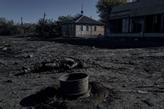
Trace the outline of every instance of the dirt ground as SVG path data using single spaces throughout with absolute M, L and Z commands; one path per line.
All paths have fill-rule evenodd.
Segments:
M 117 95 L 111 99 L 106 99 L 110 94 L 103 98 L 102 102 L 97 103 L 96 105 L 96 109 L 164 109 L 164 47 L 144 48 L 122 49 L 107 49 L 83 46 L 73 45 L 68 44 L 44 41 L 27 41 L 26 38 L 20 38 L 0 36 L 0 107 L 3 109 L 34 109 L 31 107 L 23 107 L 20 103 L 22 99 L 35 93 L 47 87 L 54 86 L 59 84 L 58 78 L 62 75 L 68 73 L 74 72 L 87 73 L 90 77 L 88 81 L 100 83 L 109 90 L 109 94 L 112 90 Z M 58 72 L 53 70 L 40 72 L 35 73 L 31 72 L 35 65 L 39 64 L 45 61 L 50 61 L 55 59 L 66 58 L 69 57 L 80 60 L 83 64 L 83 67 L 69 70 L 65 70 Z M 95 107 L 90 106 L 86 109 L 91 109 Z M 71 102 L 76 103 L 76 100 Z M 72 109 L 71 106 L 67 108 Z

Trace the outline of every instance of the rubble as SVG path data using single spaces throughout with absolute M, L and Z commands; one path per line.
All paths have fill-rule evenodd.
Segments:
M 150 101 L 149 99 L 144 99 L 146 100 L 141 100 L 141 101 L 151 107 L 155 105 L 151 102 Z
M 7 80 L 3 82 L 9 83 L 12 83 L 14 81 L 10 80 Z
M 6 47 L 2 48 L 2 51 L 7 51 L 8 49 L 9 48 Z
M 28 58 L 33 58 L 34 57 L 33 54 L 27 54 L 23 57 Z
M 56 59 L 49 61 L 44 61 L 40 63 L 38 63 L 33 66 L 31 67 L 33 68 L 25 67 L 23 65 L 21 72 L 14 75 L 17 76 L 18 76 L 31 73 L 38 73 L 50 71 L 63 72 L 70 70 L 79 68 L 83 68 L 82 62 L 80 60 L 66 57 L 67 58 Z

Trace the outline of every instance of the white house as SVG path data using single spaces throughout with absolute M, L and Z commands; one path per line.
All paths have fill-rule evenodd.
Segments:
M 82 15 L 80 15 L 80 16 L 74 19 L 73 21 L 65 23 L 62 26 L 62 35 L 66 37 L 78 37 L 89 38 L 93 37 L 91 38 L 95 38 L 99 36 L 100 36 L 100 37 L 104 35 L 104 24 L 89 17 Z

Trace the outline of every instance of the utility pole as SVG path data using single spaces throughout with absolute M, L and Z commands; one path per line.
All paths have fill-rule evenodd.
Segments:
M 46 13 L 44 12 L 43 19 L 45 22 L 46 17 Z
M 44 38 L 48 36 L 47 35 L 45 32 L 46 25 L 45 27 L 46 23 L 46 13 L 44 11 L 43 18 L 43 23 L 41 29 L 42 27 L 41 34 Z
M 21 17 L 21 26 L 23 26 L 23 17 Z
M 23 17 L 21 17 L 21 22 L 22 34 L 24 34 L 24 26 L 23 21 Z

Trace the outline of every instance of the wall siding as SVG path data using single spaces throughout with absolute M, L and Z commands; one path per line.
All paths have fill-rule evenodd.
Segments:
M 96 37 L 101 34 L 102 35 L 104 35 L 104 26 L 92 25 L 88 25 L 88 32 L 86 28 L 87 25 L 83 25 L 83 31 L 81 31 L 81 25 L 77 25 L 75 26 L 76 30 L 75 29 L 76 33 L 76 37 L 95 37 L 96 35 Z M 94 31 L 94 27 L 96 26 L 96 31 Z

